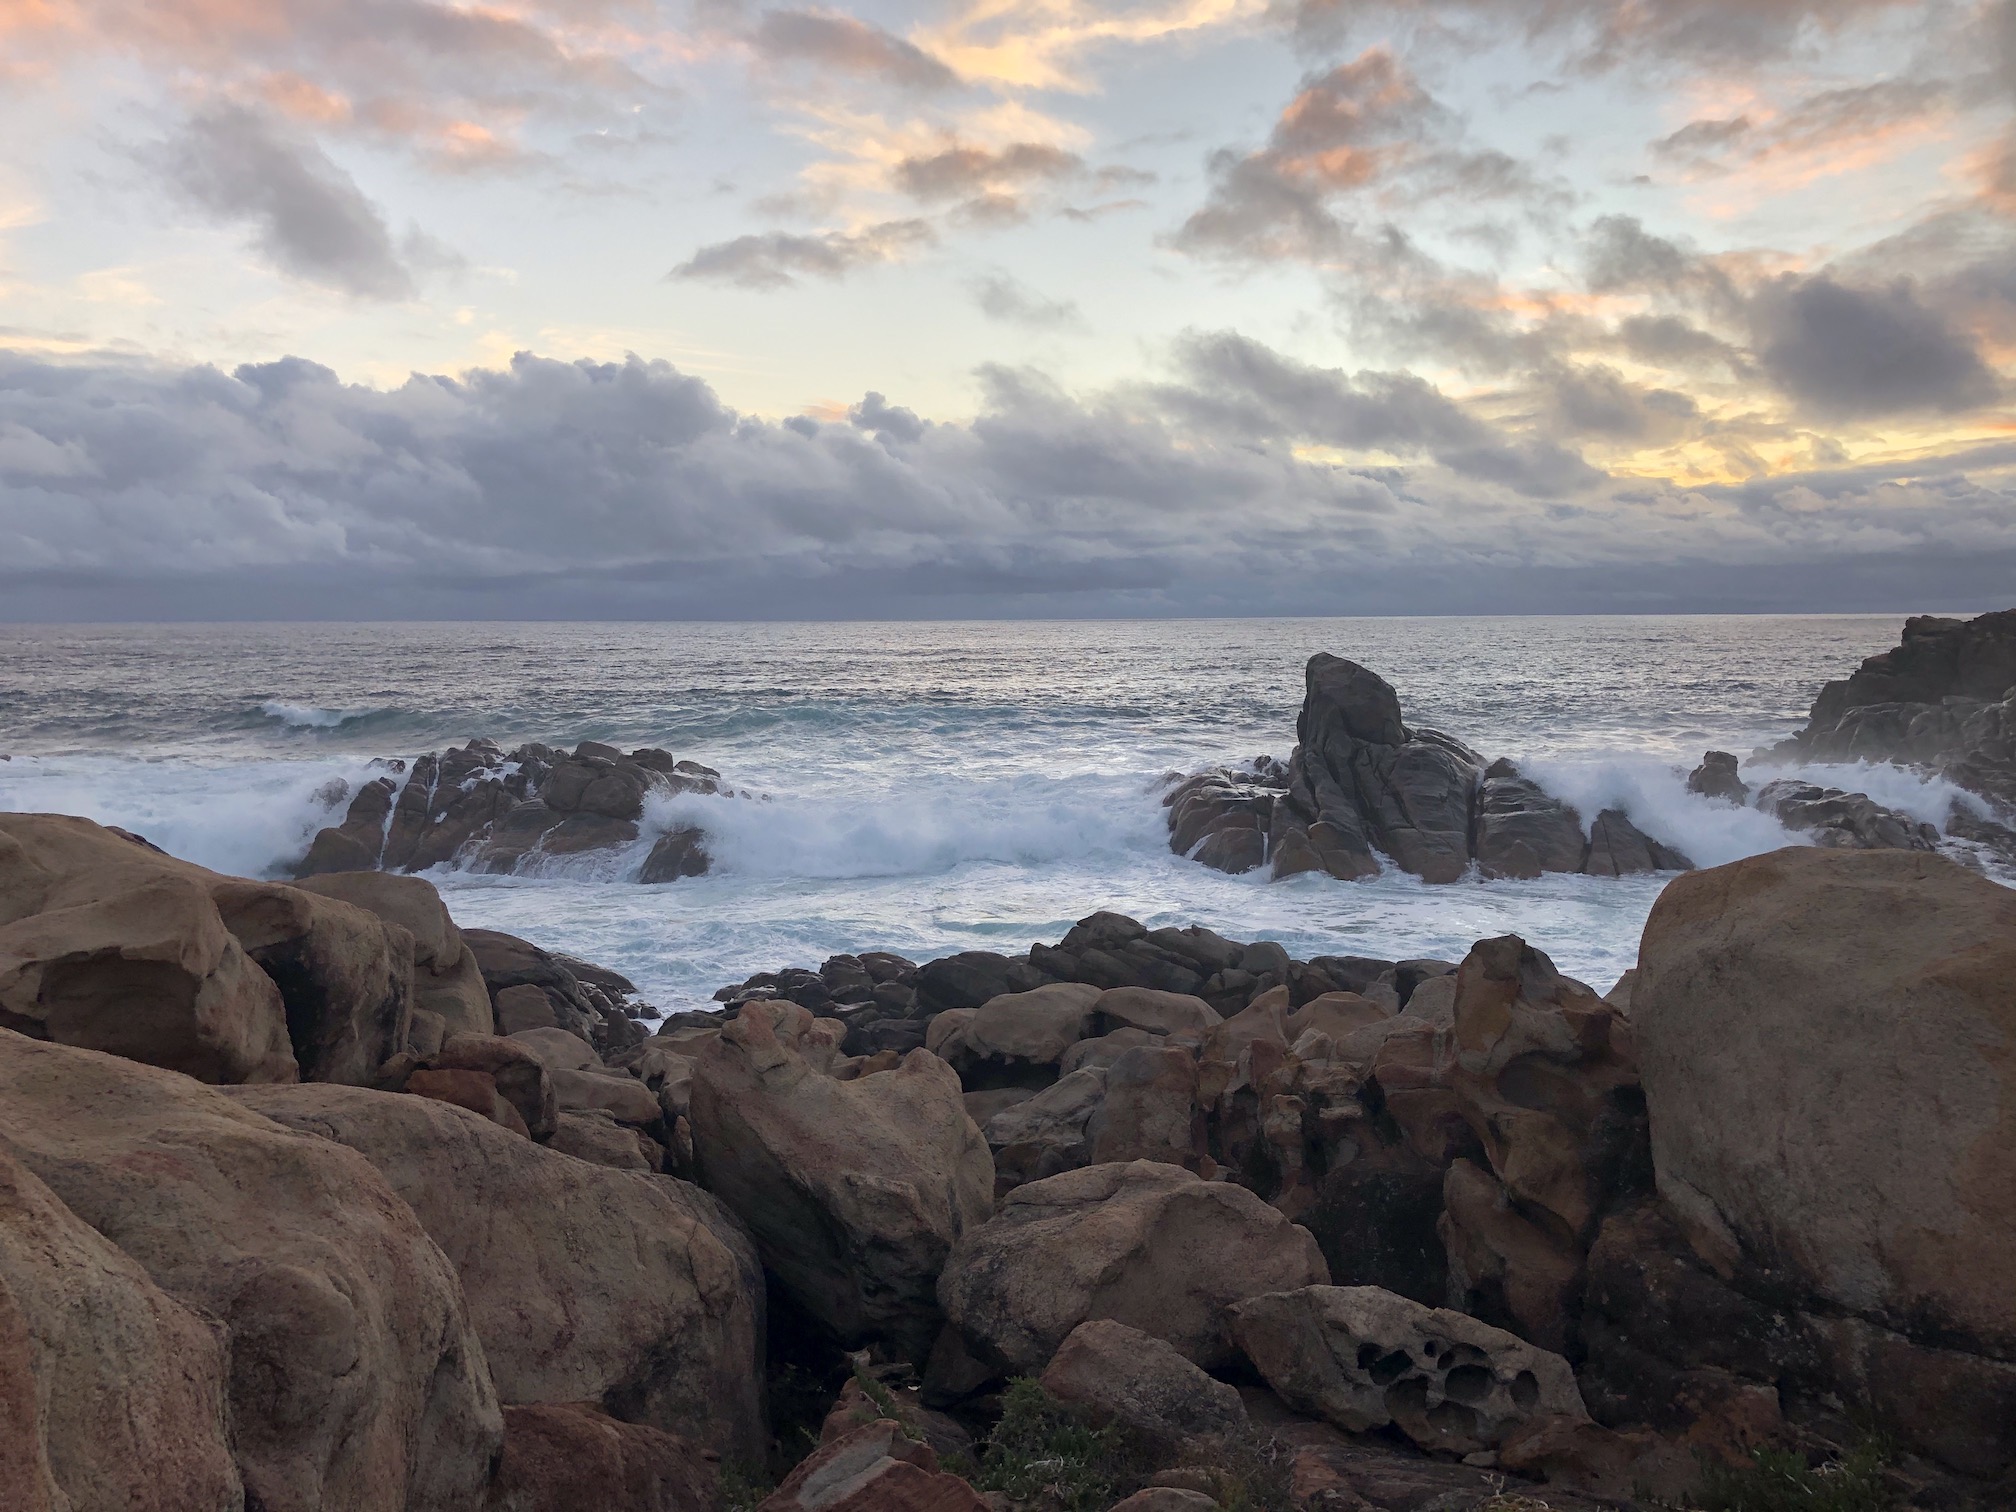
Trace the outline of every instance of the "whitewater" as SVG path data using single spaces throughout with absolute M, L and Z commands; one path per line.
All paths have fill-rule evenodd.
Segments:
M 576 857 L 527 877 L 431 873 L 460 924 L 504 929 L 626 972 L 662 1008 L 692 1006 L 752 972 L 879 948 L 923 959 L 965 948 L 1019 951 L 1103 907 L 1158 925 L 1204 923 L 1235 939 L 1277 939 L 1296 955 L 1459 956 L 1475 938 L 1515 931 L 1602 989 L 1632 963 L 1644 917 L 1668 876 L 1422 884 L 1395 871 L 1371 882 L 1223 876 L 1168 853 L 1158 784 L 1169 773 L 1289 751 L 1307 656 L 1325 650 L 1368 664 L 1398 688 L 1408 722 L 1451 732 L 1491 757 L 1508 756 L 1588 816 L 1612 804 L 1704 866 L 1798 842 L 1767 816 L 1688 795 L 1683 775 L 1709 747 L 1749 754 L 1797 729 L 1820 685 L 1895 642 L 1904 615 L 1350 619 L 838 624 L 498 624 L 0 627 L 0 809 L 74 813 L 135 830 L 173 854 L 234 874 L 281 875 L 379 758 L 406 758 L 471 738 L 660 747 L 716 768 L 746 797 L 656 799 L 630 852 Z M 1966 798 L 1948 785 L 1894 769 L 1802 765 L 1775 771 L 1858 790 L 1932 823 Z M 629 882 L 656 832 L 683 822 L 708 830 L 715 872 L 661 887 Z

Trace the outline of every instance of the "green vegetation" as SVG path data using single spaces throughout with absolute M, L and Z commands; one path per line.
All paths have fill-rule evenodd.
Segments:
M 1739 1469 L 1717 1466 L 1709 1469 L 1690 1504 L 1690 1512 L 1891 1512 L 1897 1503 L 1884 1478 L 1885 1457 L 1878 1446 L 1863 1446 L 1840 1460 L 1812 1468 L 1801 1453 L 1764 1449 L 1754 1452 L 1751 1464 Z
M 718 1512 L 752 1512 L 775 1488 L 775 1483 L 766 1480 L 743 1465 L 730 1464 L 723 1466 L 718 1483 L 715 1502 Z
M 1042 1512 L 1100 1512 L 1141 1487 L 1158 1471 L 1180 1468 L 1202 1472 L 1224 1512 L 1289 1512 L 1289 1459 L 1271 1439 L 1258 1435 L 1196 1443 L 1173 1455 L 1116 1426 L 1095 1427 L 1080 1409 L 1054 1398 L 1034 1379 L 1012 1381 L 1003 1396 L 1003 1415 L 988 1440 L 972 1482 L 982 1490 L 1003 1492 L 1018 1504 Z

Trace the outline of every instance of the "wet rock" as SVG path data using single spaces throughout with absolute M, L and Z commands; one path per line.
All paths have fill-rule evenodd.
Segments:
M 692 792 L 733 796 L 712 769 L 649 748 L 625 754 L 600 743 L 583 742 L 571 754 L 534 742 L 504 753 L 494 742 L 481 740 L 414 759 L 403 785 L 386 776 L 367 784 L 354 796 L 341 824 L 319 831 L 295 873 L 302 877 L 340 870 L 420 871 L 447 863 L 480 872 L 512 872 L 545 857 L 626 846 L 636 841 L 647 795 Z M 701 874 L 709 862 L 698 831 L 674 831 L 660 838 L 646 864 L 646 882 Z
M 1458 1312 L 1430 1308 L 1376 1288 L 1314 1287 L 1250 1298 L 1231 1307 L 1232 1329 L 1241 1349 L 1286 1403 L 1300 1411 L 1316 1414 L 1354 1433 L 1392 1425 L 1424 1448 L 1460 1455 L 1496 1447 L 1516 1428 L 1542 1416 L 1587 1417 L 1568 1361 Z
M 1740 776 L 1738 758 L 1733 753 L 1711 750 L 1704 753 L 1701 764 L 1688 775 L 1687 784 L 1688 791 L 1710 798 L 1742 805 L 1748 802 L 1749 788 Z
M 945 1264 L 938 1291 L 947 1316 L 973 1353 L 1005 1373 L 1036 1373 L 1077 1325 L 1094 1318 L 1112 1318 L 1169 1342 L 1188 1359 L 1207 1368 L 1229 1362 L 1233 1351 L 1224 1330 L 1224 1308 L 1249 1295 L 1327 1280 L 1314 1239 L 1251 1193 L 1227 1183 L 1208 1183 L 1176 1166 L 1139 1161 L 1088 1167 L 1022 1186 L 1007 1195 L 994 1219 L 968 1232 Z
M 1939 829 L 1879 804 L 1864 795 L 1785 778 L 1765 784 L 1757 793 L 1757 806 L 1789 829 L 1810 834 L 1817 846 L 1840 849 L 1889 849 L 1931 851 L 1938 849 Z
M 1501 758 L 1484 771 L 1476 798 L 1475 857 L 1484 877 L 1536 878 L 1546 872 L 1576 872 L 1582 870 L 1586 845 L 1579 813 L 1571 806 L 1546 793 L 1538 784 L 1522 776 L 1514 764 Z
M 1590 875 L 1613 877 L 1647 872 L 1692 870 L 1693 862 L 1682 853 L 1646 836 L 1621 809 L 1604 809 L 1591 824 L 1589 844 L 1582 870 Z

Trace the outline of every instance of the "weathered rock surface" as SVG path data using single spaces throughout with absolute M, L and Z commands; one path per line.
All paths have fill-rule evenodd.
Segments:
M 909 1053 L 897 1068 L 843 1081 L 831 1079 L 782 1042 L 766 1017 L 749 1004 L 696 1059 L 689 1110 L 699 1179 L 749 1226 L 768 1269 L 807 1312 L 847 1344 L 879 1336 L 922 1360 L 939 1326 L 934 1284 L 952 1246 L 991 1214 L 994 1171 L 987 1145 L 966 1115 L 958 1076 L 944 1062 L 922 1050 Z
M 536 865 L 544 857 L 626 846 L 637 840 L 647 794 L 732 794 L 714 770 L 654 748 L 624 753 L 597 742 L 583 742 L 571 753 L 534 743 L 505 752 L 486 739 L 442 752 L 390 764 L 394 772 L 366 784 L 353 796 L 342 824 L 320 830 L 295 871 L 300 878 L 329 872 L 371 870 L 415 872 L 446 863 L 477 872 L 508 873 Z M 704 842 L 695 830 L 677 830 L 662 837 L 647 860 L 641 880 L 653 882 L 700 874 L 708 865 Z
M 207 884 L 228 880 L 178 862 L 120 833 L 68 816 L 0 814 L 0 1027 L 174 1069 L 210 1082 L 293 1080 L 298 1073 L 280 992 L 226 927 Z
M 501 1400 L 509 1405 L 593 1401 L 618 1418 L 687 1435 L 727 1456 L 752 1456 L 764 1441 L 761 1393 L 762 1284 L 753 1246 L 711 1197 L 684 1182 L 583 1164 L 439 1103 L 358 1089 L 304 1085 L 233 1090 L 232 1099 L 282 1125 L 347 1146 L 368 1160 L 413 1212 L 455 1268 Z
M 938 1291 L 947 1317 L 974 1354 L 1005 1373 L 1039 1372 L 1074 1328 L 1089 1319 L 1112 1318 L 1166 1341 L 1193 1362 L 1210 1368 L 1232 1358 L 1223 1322 L 1227 1304 L 1261 1292 L 1321 1283 L 1329 1279 L 1313 1238 L 1250 1192 L 1228 1183 L 1208 1183 L 1181 1167 L 1140 1161 L 1088 1167 L 1025 1185 L 1008 1194 L 995 1218 L 969 1232 L 945 1264 Z
M 1479 872 L 1486 877 L 1536 878 L 1546 872 L 1581 872 L 1588 846 L 1577 811 L 1521 774 L 1511 762 L 1500 759 L 1485 770 L 1477 795 L 1474 842 Z
M 717 1471 L 691 1444 L 663 1430 L 611 1418 L 591 1403 L 506 1406 L 502 1456 L 484 1504 L 485 1512 L 704 1512 L 714 1508 Z
M 650 1037 L 633 1015 L 645 1012 L 626 1001 L 635 989 L 625 978 L 547 951 L 533 943 L 499 931 L 474 929 L 463 932 L 491 1000 L 498 1034 L 506 1035 L 534 1028 L 557 1027 L 580 1036 L 605 1060 Z
M 1456 1311 L 1429 1308 L 1374 1287 L 1314 1287 L 1250 1298 L 1231 1308 L 1232 1330 L 1242 1350 L 1286 1403 L 1358 1433 L 1392 1424 L 1424 1448 L 1461 1455 L 1496 1447 L 1516 1428 L 1543 1416 L 1587 1417 L 1568 1361 Z
M 1175 1446 L 1200 1438 L 1232 1434 L 1246 1427 L 1247 1415 L 1237 1391 L 1207 1374 L 1161 1339 L 1109 1318 L 1080 1323 L 1057 1350 L 1040 1378 L 1044 1388 L 1057 1398 L 1085 1407 L 1097 1423 L 1119 1423 L 1154 1442 Z
M 142 1267 L 69 1211 L 27 1168 L 0 1149 L 0 1505 L 21 1512 L 117 1508 L 132 1512 L 240 1512 L 244 1493 L 232 1457 L 226 1407 L 228 1368 L 223 1342 L 211 1325 L 156 1287 Z
M 969 1055 L 1052 1065 L 1090 1029 L 1093 1007 L 1103 996 L 1099 988 L 1083 983 L 1061 982 L 992 998 L 978 1008 L 965 1025 L 963 1045 Z
M 85 1050 L 40 1043 L 0 1030 L 0 1146 L 38 1176 L 67 1208 L 142 1266 L 156 1286 L 185 1307 L 217 1320 L 227 1341 L 232 1448 L 249 1503 L 280 1512 L 339 1506 L 364 1512 L 478 1506 L 502 1429 L 483 1349 L 453 1269 L 411 1211 L 364 1158 L 328 1140 L 296 1133 L 181 1075 Z M 367 1097 L 354 1089 L 314 1088 L 330 1096 Z
M 1648 919 L 1632 1001 L 1660 1191 L 1703 1254 L 1728 1276 L 1750 1271 L 1796 1304 L 1842 1319 L 1825 1332 L 1843 1395 L 1883 1414 L 1895 1432 L 1925 1432 L 1912 1400 L 2016 1401 L 2016 1082 L 2005 1048 L 2016 1039 L 2016 894 L 1934 854 L 1793 848 L 1692 875 L 1666 890 Z M 1974 1474 L 2016 1462 L 2016 1413 L 1969 1448 Z
M 1747 803 L 1750 790 L 1740 775 L 1738 756 L 1729 752 L 1710 750 L 1705 752 L 1701 764 L 1690 773 L 1687 782 L 1688 791 L 1707 797 L 1724 800 L 1740 805 Z

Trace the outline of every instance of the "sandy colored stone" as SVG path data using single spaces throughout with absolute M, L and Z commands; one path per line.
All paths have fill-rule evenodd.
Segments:
M 1055 1064 L 1072 1045 L 1089 1034 L 1093 1007 L 1102 995 L 1099 988 L 1076 982 L 1057 982 L 1023 992 L 1000 995 L 985 1002 L 963 1026 L 964 1047 L 971 1055 Z
M 210 894 L 209 881 L 225 879 L 173 860 L 88 820 L 52 815 L 0 814 L 0 1025 L 63 1044 L 98 1049 L 214 1082 L 293 1080 L 298 1073 L 280 993 L 226 927 Z
M 448 1033 L 494 1033 L 491 1000 L 473 951 L 467 946 L 434 885 L 426 879 L 379 871 L 342 871 L 306 877 L 294 886 L 359 907 L 405 929 L 414 938 L 414 1008 L 441 1015 Z
M 1188 994 L 1169 992 L 1140 987 L 1120 987 L 1103 992 L 1093 1004 L 1094 1012 L 1112 1028 L 1135 1028 L 1158 1034 L 1200 1032 L 1220 1022 L 1222 1016 L 1201 998 Z
M 1313 1237 L 1253 1194 L 1229 1183 L 1207 1182 L 1177 1166 L 1140 1161 L 1087 1167 L 1031 1183 L 1008 1194 L 995 1218 L 966 1237 L 947 1262 L 938 1289 L 946 1314 L 974 1353 L 1009 1374 L 1040 1372 L 1070 1332 L 1088 1319 L 1111 1318 L 1167 1341 L 1185 1357 L 1208 1368 L 1233 1358 L 1223 1319 L 1228 1304 L 1256 1294 L 1325 1282 L 1328 1275 Z
M 231 1443 L 248 1500 L 272 1512 L 308 1512 L 333 1506 L 364 1512 L 424 1512 L 477 1505 L 502 1430 L 484 1350 L 451 1264 L 371 1163 L 338 1144 L 281 1127 L 228 1095 L 171 1072 L 0 1031 L 0 1145 L 36 1174 L 76 1215 L 137 1262 L 162 1292 L 217 1321 L 229 1339 Z M 324 1086 L 296 1089 L 315 1096 L 366 1098 L 491 1130 L 494 1140 L 528 1152 L 532 1145 L 464 1113 L 423 1099 Z
M 1647 923 L 1631 998 L 1660 1189 L 1709 1258 L 1745 1258 L 1805 1287 L 1827 1303 L 1896 1329 L 1937 1334 L 2003 1360 L 2016 1359 L 2016 960 L 2016 893 L 1935 854 L 1792 848 L 1679 878 L 1660 896 Z
M 128 1512 L 240 1512 L 244 1492 L 232 1459 L 226 1401 L 228 1368 L 222 1340 L 211 1326 L 156 1287 L 143 1268 L 69 1211 L 23 1164 L 0 1151 L 0 1505 L 14 1512 L 108 1508 Z
M 964 1481 L 939 1469 L 935 1454 L 928 1444 L 905 1436 L 901 1423 L 880 1419 L 819 1447 L 788 1476 L 777 1491 L 759 1505 L 758 1512 L 989 1512 L 988 1504 Z
M 1142 1159 L 1195 1167 L 1205 1154 L 1205 1123 L 1203 1110 L 1196 1105 L 1198 1071 L 1195 1057 L 1181 1046 L 1157 1045 L 1133 1048 L 1116 1057 L 1106 1071 L 1104 1095 L 1086 1124 L 1092 1164 Z
M 535 1145 L 448 1105 L 355 1089 L 303 1085 L 285 1090 L 244 1089 L 233 1099 L 285 1125 L 350 1147 L 383 1174 L 453 1264 L 502 1401 L 512 1404 L 598 1400 L 620 1417 L 680 1433 L 725 1454 L 750 1454 L 762 1440 L 760 1344 L 763 1317 L 761 1280 L 748 1240 L 707 1194 L 683 1182 L 591 1165 Z
M 741 1014 L 697 1057 L 689 1110 L 699 1179 L 749 1226 L 767 1267 L 803 1307 L 848 1343 L 880 1336 L 922 1360 L 939 1325 L 934 1283 L 953 1245 L 992 1211 L 994 1168 L 986 1143 L 965 1113 L 959 1078 L 946 1063 L 924 1050 L 911 1051 L 896 1069 L 837 1082 L 783 1044 L 761 1015 Z

